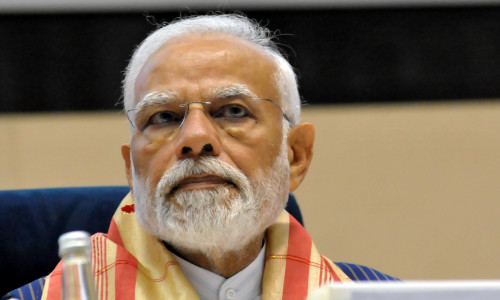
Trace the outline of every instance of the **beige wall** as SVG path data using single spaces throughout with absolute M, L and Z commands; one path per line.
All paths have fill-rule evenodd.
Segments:
M 303 120 L 313 122 L 317 128 L 315 157 L 307 178 L 296 193 L 304 215 L 306 226 L 321 251 L 334 260 L 354 262 L 368 265 L 404 279 L 467 278 L 500 278 L 500 200 L 500 186 L 497 182 L 500 177 L 500 102 L 476 102 L 470 103 L 359 106 L 311 107 L 304 110 Z M 126 184 L 119 146 L 128 141 L 128 130 L 125 118 L 117 112 L 112 113 L 0 115 L 0 189 L 66 186 L 111 185 Z

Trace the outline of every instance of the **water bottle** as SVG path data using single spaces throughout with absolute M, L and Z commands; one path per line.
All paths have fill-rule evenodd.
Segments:
M 62 259 L 63 281 L 62 289 L 63 300 L 97 300 L 97 296 L 90 258 L 90 251 L 91 247 L 89 234 L 84 231 L 71 231 L 60 236 L 58 241 L 59 245 L 59 255 Z

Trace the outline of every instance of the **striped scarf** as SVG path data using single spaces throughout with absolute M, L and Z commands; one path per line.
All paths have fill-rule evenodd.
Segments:
M 99 299 L 111 300 L 144 299 L 199 299 L 197 293 L 185 276 L 174 257 L 166 248 L 163 243 L 145 231 L 139 224 L 133 212 L 133 201 L 130 193 L 124 199 L 112 218 L 108 234 L 98 233 L 91 236 L 92 248 L 91 258 L 96 286 Z M 266 260 L 262 285 L 263 294 L 261 299 L 305 299 L 310 292 L 320 286 L 329 283 L 351 281 L 333 262 L 319 254 L 308 233 L 294 218 L 284 211 L 275 224 L 266 230 Z M 46 279 L 42 300 L 61 299 L 62 283 L 62 266 L 61 261 Z

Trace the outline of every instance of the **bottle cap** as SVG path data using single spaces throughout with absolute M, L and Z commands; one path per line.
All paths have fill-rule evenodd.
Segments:
M 72 231 L 63 234 L 59 237 L 58 241 L 59 247 L 59 256 L 62 258 L 65 254 L 69 252 L 74 251 L 90 250 L 90 236 L 88 232 L 82 231 Z

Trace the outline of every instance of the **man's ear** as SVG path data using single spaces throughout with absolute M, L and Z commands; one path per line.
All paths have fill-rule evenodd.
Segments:
M 132 177 L 131 163 L 130 148 L 130 144 L 123 144 L 121 148 L 122 157 L 123 157 L 125 164 L 127 180 L 130 188 L 131 190 L 133 187 L 132 182 L 133 184 Z
M 291 128 L 288 135 L 288 155 L 290 166 L 290 192 L 294 191 L 299 186 L 306 174 L 312 158 L 313 154 L 314 134 L 315 136 L 314 126 L 310 123 L 301 123 Z

